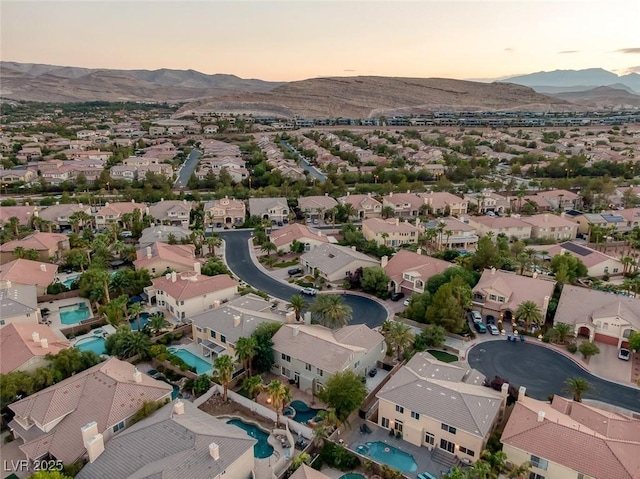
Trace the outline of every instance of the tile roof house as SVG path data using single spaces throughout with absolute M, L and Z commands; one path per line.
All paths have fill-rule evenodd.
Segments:
M 378 425 L 384 428 L 399 431 L 402 435 L 402 439 L 412 444 L 429 448 L 438 448 L 445 454 L 458 457 L 469 462 L 475 462 L 485 448 L 494 427 L 501 418 L 506 401 L 507 391 L 499 392 L 483 386 L 484 376 L 474 369 L 441 362 L 425 352 L 419 352 L 398 371 L 377 394 L 378 402 Z
M 151 245 L 156 242 L 169 243 L 172 235 L 176 242 L 180 242 L 182 239 L 189 238 L 192 232 L 187 228 L 179 226 L 157 225 L 159 226 L 153 226 L 144 229 L 138 243 L 138 248 L 144 248 Z
M 360 194 L 351 194 L 347 193 L 347 195 L 338 199 L 339 203 L 343 205 L 348 203 L 353 207 L 358 218 L 362 219 L 374 217 L 378 217 L 381 215 L 382 207 L 382 203 L 375 199 L 370 193 L 366 195 Z
M 570 240 L 575 239 L 577 234 L 578 224 L 566 217 L 563 212 L 560 216 L 546 213 L 532 216 L 521 216 L 520 220 L 531 225 L 531 238 L 536 239 L 559 240 Z
M 441 273 L 448 268 L 454 266 L 452 263 L 425 255 L 421 255 L 421 248 L 415 253 L 407 250 L 401 249 L 387 261 L 383 257 L 381 265 L 384 269 L 391 281 L 390 286 L 391 290 L 395 292 L 402 292 L 408 295 L 415 293 L 419 294 L 423 293 L 427 281 L 433 276 Z
M 640 332 L 640 299 L 626 297 L 615 294 L 569 285 L 564 285 L 554 319 L 556 323 L 560 322 L 572 325 L 576 335 L 588 337 L 592 341 L 615 345 L 619 348 L 628 346 L 628 339 L 632 331 Z
M 131 478 L 135 477 L 144 478 L 156 477 L 166 479 L 209 479 L 222 477 L 237 478 L 245 478 L 252 477 L 252 471 L 255 470 L 253 448 L 257 441 L 240 429 L 208 414 L 187 401 L 177 400 L 166 405 L 151 415 L 111 439 L 102 452 L 81 470 L 76 477 L 80 479 Z
M 383 336 L 365 325 L 349 325 L 334 331 L 321 325 L 299 324 L 284 324 L 272 338 L 275 362 L 271 371 L 295 382 L 297 387 L 303 391 L 310 390 L 315 393 L 329 377 L 338 372 L 348 369 L 359 375 L 364 375 L 370 370 L 376 368 L 378 362 L 384 359 L 386 352 L 386 344 Z
M 195 263 L 201 264 L 195 257 L 195 247 L 192 245 L 180 245 L 182 244 L 170 245 L 160 242 L 156 242 L 136 252 L 137 259 L 133 262 L 135 269 L 146 269 L 153 275 L 164 274 L 169 270 L 175 271 L 179 273 L 193 271 L 201 266 L 196 266 Z
M 542 197 L 550 204 L 553 209 L 560 209 L 565 210 L 578 208 L 580 205 L 580 196 L 577 194 L 567 190 L 554 190 L 535 193 L 536 195 Z
M 409 222 L 401 222 L 399 218 L 390 218 L 386 220 L 379 218 L 370 218 L 362 221 L 362 231 L 364 238 L 368 241 L 375 241 L 378 246 L 398 247 L 405 244 L 417 244 L 419 235 L 422 231 L 417 218 L 415 222 L 415 225 Z
M 205 212 L 205 221 L 210 225 L 217 227 L 240 225 L 245 222 L 246 214 L 246 206 L 244 201 L 226 197 L 205 204 L 204 210 Z
M 379 261 L 355 250 L 350 247 L 328 244 L 320 245 L 310 251 L 303 254 L 300 258 L 301 264 L 306 273 L 313 275 L 316 268 L 321 276 L 331 282 L 342 281 L 351 273 L 355 272 L 358 268 L 363 268 L 380 265 Z
M 568 254 L 576 258 L 580 259 L 587 268 L 588 276 L 599 278 L 606 275 L 613 276 L 623 274 L 624 266 L 620 259 L 608 255 L 602 252 L 597 251 L 585 245 L 570 241 L 569 241 L 545 248 L 550 258 L 560 254 Z
M 317 230 L 317 233 L 311 232 L 307 226 L 297 223 L 291 223 L 281 228 L 273 229 L 269 235 L 270 241 L 276 245 L 279 250 L 283 250 L 288 253 L 294 240 L 305 245 L 305 251 L 309 251 L 314 247 L 328 242 L 327 237 L 323 235 L 321 230 Z
M 173 272 L 152 280 L 152 286 L 144 289 L 150 299 L 155 296 L 158 306 L 165 309 L 173 315 L 176 320 L 184 320 L 213 308 L 216 301 L 223 301 L 232 299 L 237 293 L 238 282 L 227 275 L 205 276 L 196 271 L 181 273 Z
M 478 232 L 482 236 L 492 233 L 495 240 L 498 235 L 503 234 L 510 240 L 514 238 L 520 240 L 531 239 L 532 228 L 531 224 L 522 221 L 519 215 L 512 215 L 508 217 L 490 216 L 470 216 L 468 219 L 468 224 L 474 227 Z
M 143 214 L 145 213 L 147 208 L 145 204 L 136 203 L 133 201 L 129 202 L 107 203 L 95 213 L 95 217 L 96 227 L 99 228 L 104 227 L 109 224 L 119 222 L 123 214 L 130 213 L 137 209 Z
M 49 361 L 44 358 L 48 354 L 56 354 L 62 350 L 70 347 L 69 341 L 60 337 L 47 325 L 39 324 L 12 323 L 0 329 L 0 373 L 5 374 L 14 371 L 34 372 L 38 367 L 47 366 Z
M 154 219 L 157 224 L 164 224 L 178 226 L 188 227 L 190 220 L 190 212 L 193 205 L 185 200 L 181 201 L 175 200 L 164 200 L 157 203 L 149 205 L 148 212 Z
M 395 193 L 391 192 L 388 196 L 383 196 L 383 207 L 389 206 L 393 209 L 395 216 L 412 217 L 418 216 L 420 211 L 420 207 L 424 205 L 424 200 L 417 195 L 409 192 L 405 193 Z
M 81 211 L 88 214 L 91 214 L 91 208 L 89 205 L 77 204 L 58 204 L 47 207 L 38 212 L 37 216 L 47 221 L 51 221 L 59 228 L 69 228 L 72 226 L 68 218 L 75 213 Z
M 338 202 L 333 198 L 327 195 L 323 196 L 311 196 L 298 198 L 298 206 L 301 212 L 313 218 L 322 218 L 327 211 L 338 205 Z
M 37 206 L 26 205 L 24 206 L 4 206 L 0 208 L 0 226 L 4 227 L 4 225 L 8 224 L 10 218 L 14 217 L 18 219 L 19 225 L 29 225 L 37 210 Z
M 478 213 L 483 214 L 490 212 L 494 212 L 505 213 L 510 207 L 510 202 L 507 198 L 494 192 L 486 191 L 477 193 L 465 194 L 464 197 L 469 203 L 475 205 Z
M 423 199 L 425 205 L 429 206 L 431 213 L 441 215 L 452 215 L 457 216 L 467 214 L 469 201 L 448 192 L 429 192 L 427 193 L 418 193 L 418 196 Z
M 331 479 L 330 477 L 323 473 L 314 469 L 306 464 L 302 464 L 290 477 L 289 479 Z
M 442 217 L 427 222 L 422 225 L 425 231 L 432 229 L 436 229 L 436 236 L 434 239 L 440 248 L 471 251 L 475 251 L 479 238 L 476 228 L 470 225 L 466 216 L 461 216 L 460 219 L 453 217 Z M 440 234 L 439 229 L 443 224 L 442 234 Z
M 262 219 L 266 219 L 272 221 L 281 222 L 288 221 L 288 217 L 290 210 L 286 198 L 282 197 L 275 198 L 249 198 L 249 214 L 252 216 L 256 216 Z
M 530 477 L 613 479 L 637 479 L 640 475 L 640 420 L 621 414 L 611 412 L 555 395 L 551 404 L 524 396 L 517 401 L 502 434 L 501 441 L 509 462 L 516 464 L 531 462 Z
M 503 271 L 493 268 L 484 270 L 479 281 L 473 289 L 473 304 L 483 315 L 488 314 L 496 316 L 499 320 L 514 321 L 516 309 L 525 301 L 533 301 L 542 313 L 542 318 L 546 317 L 547 309 L 555 287 L 555 281 L 533 277 L 522 276 L 512 272 Z
M 58 269 L 58 265 L 49 263 L 24 259 L 17 259 L 5 264 L 0 265 L 0 281 L 9 281 L 15 285 L 35 285 L 37 288 L 37 295 L 41 296 L 45 294 L 48 286 L 54 282 Z
M 110 359 L 14 403 L 9 406 L 15 415 L 9 426 L 14 436 L 25 442 L 18 447 L 31 461 L 49 456 L 70 465 L 84 456 L 95 442 L 107 441 L 115 434 L 129 425 L 131 418 L 140 408 L 144 401 L 158 401 L 170 398 L 173 388 L 168 384 L 141 373 L 130 363 L 114 358 Z
M 0 328 L 10 324 L 17 323 L 33 325 L 37 324 L 41 318 L 37 298 L 37 286 L 28 284 L 15 284 L 10 281 L 0 281 Z
M 25 250 L 36 250 L 39 254 L 39 261 L 49 262 L 53 257 L 53 261 L 62 259 L 65 252 L 70 250 L 69 236 L 65 234 L 53 233 L 36 232 L 21 239 L 8 242 L 0 245 L 0 264 L 4 264 L 17 259 L 15 252 L 16 248 L 21 248 Z

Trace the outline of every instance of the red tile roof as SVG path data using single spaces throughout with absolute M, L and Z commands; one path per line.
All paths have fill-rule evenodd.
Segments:
M 58 337 L 49 326 L 40 324 L 16 323 L 12 323 L 0 329 L 0 373 L 6 374 L 18 368 L 35 356 L 44 357 L 47 353 L 56 354 L 63 349 L 69 348 L 71 343 Z M 46 338 L 48 341 L 48 348 L 43 348 L 40 342 L 34 342 L 32 336 L 33 332 L 37 332 L 40 339 Z
M 171 275 L 167 275 L 163 277 L 154 279 L 152 282 L 156 290 L 161 290 L 176 300 L 183 300 L 230 288 L 237 287 L 238 282 L 227 275 L 206 276 L 194 273 L 186 273 L 176 274 L 176 280 L 172 281 Z

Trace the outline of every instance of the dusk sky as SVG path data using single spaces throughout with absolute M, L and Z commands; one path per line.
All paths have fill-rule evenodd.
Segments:
M 1 2 L 1 60 L 98 68 L 147 69 L 167 68 L 196 70 L 206 73 L 229 73 L 245 78 L 288 81 L 323 76 L 381 75 L 385 76 L 471 78 L 494 78 L 545 70 L 600 67 L 619 73 L 640 70 L 640 0 L 581 0 L 544 2 L 535 0 L 475 1 L 367 1 L 363 0 L 323 1 L 187 1 L 178 2 L 158 1 L 5 1 Z

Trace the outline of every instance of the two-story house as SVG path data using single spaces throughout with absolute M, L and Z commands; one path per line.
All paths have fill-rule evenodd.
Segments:
M 625 266 L 620 259 L 608 255 L 600 251 L 597 251 L 583 244 L 579 244 L 571 241 L 567 241 L 556 245 L 552 245 L 545 248 L 549 257 L 552 258 L 558 255 L 567 254 L 579 259 L 586 267 L 588 276 L 596 278 L 601 278 L 605 276 L 618 276 L 623 274 L 625 270 Z
M 509 199 L 494 192 L 486 191 L 482 191 L 484 192 L 465 194 L 463 199 L 476 206 L 476 211 L 481 214 L 484 214 L 488 212 L 501 213 L 506 213 L 510 206 Z
M 30 225 L 33 218 L 36 214 L 38 207 L 31 205 L 26 205 L 22 206 L 3 206 L 0 210 L 0 226 L 3 227 L 9 223 L 10 218 L 15 217 L 18 221 L 18 225 L 25 226 Z
M 405 193 L 395 193 L 391 192 L 388 196 L 383 196 L 382 201 L 383 207 L 392 207 L 395 216 L 406 217 L 415 217 L 419 215 L 421 206 L 425 205 L 423 199 L 416 195 L 408 191 Z
M 122 214 L 130 214 L 139 209 L 141 216 L 146 212 L 146 205 L 132 201 L 130 202 L 120 202 L 112 203 L 106 202 L 104 206 L 98 209 L 95 215 L 95 219 L 96 229 L 104 228 L 113 223 L 122 223 Z
M 421 248 L 415 253 L 407 250 L 401 249 L 388 260 L 383 256 L 381 265 L 390 279 L 390 288 L 392 292 L 402 292 L 408 295 L 423 293 L 427 282 L 432 276 L 442 273 L 447 268 L 454 266 L 454 264 L 422 254 Z
M 520 220 L 531 225 L 531 238 L 536 239 L 540 239 L 562 241 L 571 240 L 576 238 L 578 226 L 576 222 L 570 220 L 564 214 L 556 215 L 547 213 L 543 214 L 530 216 L 522 216 Z
M 269 236 L 269 240 L 276 245 L 277 248 L 286 252 L 290 251 L 294 241 L 302 243 L 305 251 L 309 251 L 314 247 L 328 242 L 327 236 L 323 235 L 322 230 L 317 230 L 317 233 L 311 232 L 307 226 L 297 223 L 292 223 L 280 228 L 271 230 Z
M 300 257 L 300 262 L 303 268 L 306 273 L 313 276 L 317 270 L 320 277 L 330 282 L 342 282 L 350 273 L 354 273 L 357 269 L 380 265 L 379 261 L 355 250 L 355 246 L 351 248 L 343 246 L 326 243 L 317 246 L 304 254 Z
M 24 259 L 16 259 L 7 263 L 0 265 L 0 281 L 10 283 L 14 286 L 19 285 L 31 285 L 36 286 L 37 295 L 41 296 L 45 294 L 49 285 L 53 283 L 56 277 L 58 269 L 58 265 L 49 263 Z
M 435 448 L 442 454 L 451 458 L 456 456 L 466 462 L 473 463 L 479 459 L 494 428 L 502 417 L 506 401 L 507 391 L 498 392 L 482 385 L 484 377 L 476 370 L 440 362 L 428 353 L 419 352 L 397 372 L 378 393 L 378 426 L 400 432 L 404 441 L 433 450 Z
M 293 324 L 284 324 L 272 338 L 275 363 L 272 369 L 273 372 L 293 381 L 300 390 L 315 394 L 333 374 L 349 369 L 358 375 L 363 375 L 372 369 L 377 367 L 378 361 L 382 361 L 386 353 L 386 344 L 383 336 L 365 325 L 349 325 L 334 331 L 321 325 Z
M 490 233 L 493 235 L 494 240 L 502 233 L 508 240 L 525 240 L 531 238 L 532 228 L 531 224 L 525 222 L 517 215 L 513 215 L 508 217 L 488 216 L 472 216 L 468 218 L 468 224 L 475 228 L 482 237 Z
M 369 193 L 367 195 L 357 194 L 350 194 L 348 191 L 347 195 L 338 199 L 339 203 L 343 205 L 350 204 L 355 212 L 357 218 L 361 220 L 366 218 L 379 217 L 381 214 L 383 205 Z
M 301 212 L 308 217 L 322 219 L 326 212 L 338 205 L 338 202 L 333 198 L 327 195 L 323 196 L 316 196 L 300 197 L 298 200 L 298 206 Z
M 416 225 L 409 222 L 401 222 L 399 218 L 391 218 L 386 220 L 379 218 L 369 218 L 362 221 L 362 231 L 364 238 L 368 241 L 375 241 L 379 246 L 398 247 L 405 244 L 417 244 L 419 235 L 422 230 L 416 218 Z
M 208 225 L 218 228 L 226 226 L 240 225 L 245 222 L 246 214 L 246 206 L 244 201 L 226 197 L 221 199 L 205 204 L 205 220 Z
M 418 196 L 422 198 L 424 202 L 424 204 L 428 206 L 432 214 L 448 216 L 450 215 L 457 216 L 467 214 L 469 201 L 448 192 L 430 192 L 426 193 L 418 193 Z
M 577 194 L 567 190 L 554 190 L 535 193 L 539 196 L 545 199 L 551 206 L 554 209 L 566 210 L 579 208 L 580 204 L 580 196 Z
M 4 264 L 20 257 L 15 250 L 22 251 L 34 250 L 38 252 L 38 260 L 46 262 L 61 260 L 65 252 L 70 250 L 69 238 L 66 234 L 37 232 L 21 239 L 10 241 L 0 245 L 0 264 Z
M 10 324 L 19 324 L 36 325 L 40 321 L 41 317 L 37 299 L 38 294 L 36 285 L 30 284 L 15 284 L 8 280 L 2 280 L 0 283 L 0 303 L 2 307 L 0 318 L 0 328 Z
M 154 219 L 156 224 L 160 224 L 187 227 L 189 226 L 190 218 L 190 213 L 192 208 L 192 204 L 186 200 L 181 201 L 175 200 L 162 200 L 161 202 L 149 205 L 148 212 Z
M 58 204 L 47 207 L 36 213 L 41 219 L 52 222 L 55 225 L 56 229 L 71 229 L 71 223 L 70 219 L 74 213 L 82 212 L 89 215 L 91 214 L 91 208 L 89 205 L 77 204 Z
M 256 216 L 261 219 L 268 220 L 272 222 L 287 222 L 290 211 L 286 198 L 282 197 L 275 198 L 249 198 L 249 214 L 252 216 Z
M 135 253 L 137 258 L 134 262 L 135 269 L 145 269 L 149 271 L 152 276 L 161 275 L 173 271 L 180 273 L 192 271 L 199 271 L 201 267 L 200 262 L 196 260 L 193 245 L 181 245 L 183 244 L 170 245 L 160 242 L 156 242 L 139 250 Z
M 425 231 L 432 230 L 436 230 L 435 235 L 432 241 L 436 243 L 439 249 L 450 249 L 470 251 L 475 251 L 479 238 L 476 228 L 468 223 L 467 217 L 461 215 L 460 219 L 452 217 L 446 217 L 440 218 L 423 223 L 423 227 Z

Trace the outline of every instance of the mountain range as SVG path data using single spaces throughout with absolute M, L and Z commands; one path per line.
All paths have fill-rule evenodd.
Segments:
M 624 75 L 618 75 L 612 72 L 599 68 L 590 68 L 592 69 L 574 70 L 558 70 L 546 72 L 540 72 L 506 78 L 499 81 L 518 84 L 530 87 L 540 93 L 558 93 L 570 91 L 582 91 L 604 86 L 612 86 L 618 88 L 628 89 L 632 93 L 640 93 L 640 74 L 636 73 L 631 73 Z

